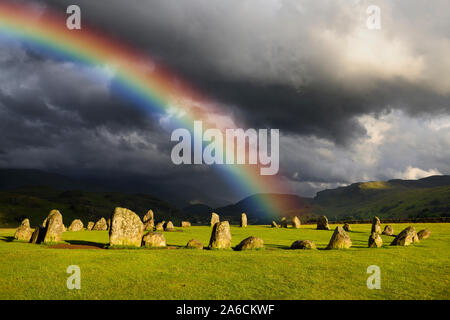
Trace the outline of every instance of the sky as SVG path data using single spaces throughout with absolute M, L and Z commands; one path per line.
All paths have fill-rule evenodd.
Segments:
M 67 6 L 77 4 L 81 7 L 82 23 L 103 31 L 146 54 L 172 70 L 185 81 L 210 98 L 241 128 L 275 128 L 280 130 L 280 176 L 295 194 L 313 197 L 317 191 L 361 181 L 399 179 L 416 179 L 437 174 L 450 174 L 450 2 L 445 0 L 427 1 L 386 1 L 214 0 L 166 1 L 146 0 L 59 0 L 17 1 L 36 5 L 37 10 L 51 9 L 65 13 Z M 55 59 L 17 42 L 0 42 L 0 168 L 34 168 L 107 183 L 116 187 L 157 195 L 181 205 L 198 202 L 218 206 L 237 201 L 249 195 L 238 191 L 211 166 L 175 166 L 169 158 L 173 146 L 161 115 L 148 116 L 115 93 L 111 82 L 113 75 L 98 78 L 92 76 L 98 70 Z M 370 30 L 366 24 L 369 5 L 379 6 L 381 15 L 381 29 Z

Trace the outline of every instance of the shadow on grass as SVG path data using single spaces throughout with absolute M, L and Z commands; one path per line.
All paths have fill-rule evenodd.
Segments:
M 6 242 L 10 242 L 14 241 L 15 238 L 12 236 L 6 236 L 5 238 L 5 236 L 0 239 L 0 240 Z
M 105 249 L 106 244 L 94 242 L 89 241 L 77 240 L 66 240 L 64 241 L 72 245 L 82 245 L 98 247 L 103 249 L 104 247 Z

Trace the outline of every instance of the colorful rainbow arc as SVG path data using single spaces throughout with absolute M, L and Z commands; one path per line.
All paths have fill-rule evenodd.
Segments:
M 120 42 L 114 40 L 110 37 L 83 26 L 82 30 L 67 30 L 65 16 L 46 10 L 37 14 L 36 10 L 28 6 L 8 3 L 3 0 L 0 4 L 0 33 L 10 36 L 20 41 L 37 47 L 44 51 L 50 51 L 70 61 L 86 65 L 106 67 L 114 72 L 114 81 L 120 84 L 122 94 L 148 111 L 167 113 L 174 103 L 186 115 L 176 120 L 192 131 L 194 120 L 203 120 L 205 124 L 211 122 L 208 116 L 220 114 L 215 104 L 211 103 L 202 95 L 183 82 L 174 74 L 144 55 Z M 236 187 L 249 194 L 268 193 L 268 190 L 281 190 L 285 194 L 288 186 L 275 176 L 260 176 L 259 171 L 259 166 L 239 165 L 217 165 L 223 172 L 223 176 Z M 259 197 L 260 205 L 268 214 L 277 215 L 282 213 L 283 204 L 267 197 Z M 185 101 L 195 101 L 194 106 Z

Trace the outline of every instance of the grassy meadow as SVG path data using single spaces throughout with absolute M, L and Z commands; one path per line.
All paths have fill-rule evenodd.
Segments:
M 432 232 L 431 237 L 408 247 L 389 247 L 393 237 L 382 236 L 384 243 L 382 248 L 366 248 L 371 226 L 367 224 L 352 225 L 353 231 L 349 232 L 353 244 L 352 248 L 345 250 L 324 250 L 336 225 L 330 225 L 331 231 L 315 230 L 315 225 L 304 225 L 299 229 L 276 229 L 265 226 L 231 227 L 233 247 L 246 237 L 253 235 L 264 239 L 266 249 L 240 252 L 229 250 L 196 250 L 183 248 L 189 239 L 196 238 L 207 246 L 212 228 L 205 226 L 177 228 L 177 232 L 164 232 L 169 249 L 104 249 L 100 250 L 72 249 L 56 249 L 43 245 L 34 245 L 13 240 L 14 229 L 0 229 L 0 299 L 262 299 L 450 299 L 450 224 L 431 223 L 427 224 L 412 224 L 418 231 L 427 227 Z M 63 239 L 66 244 L 108 244 L 108 231 L 64 232 Z M 66 270 L 69 265 L 78 265 L 81 270 L 81 290 L 69 290 L 66 286 L 67 275 Z M 381 289 L 368 290 L 366 281 L 370 275 L 366 271 L 371 264 L 381 267 Z M 289 250 L 290 245 L 296 240 L 313 240 L 319 250 Z M 393 224 L 395 234 L 411 224 Z

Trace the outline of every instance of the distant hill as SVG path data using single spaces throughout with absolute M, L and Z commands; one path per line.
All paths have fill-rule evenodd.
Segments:
M 183 220 L 188 220 L 195 224 L 208 224 L 212 210 L 220 214 L 222 220 L 228 220 L 234 224 L 238 224 L 241 213 L 246 212 L 250 224 L 270 223 L 272 219 L 279 220 L 281 216 L 299 216 L 302 222 L 315 219 L 319 215 L 326 215 L 331 221 L 344 219 L 355 220 L 371 218 L 376 215 L 382 218 L 445 217 L 450 216 L 450 176 L 434 176 L 416 180 L 400 180 L 378 181 L 355 183 L 345 187 L 321 191 L 313 198 L 307 198 L 296 195 L 282 194 L 258 194 L 250 196 L 234 204 L 217 208 L 213 208 L 205 204 L 194 204 L 180 210 L 173 204 L 152 195 L 137 193 L 114 192 L 94 184 L 88 184 L 60 175 L 37 170 L 9 169 L 0 169 L 0 226 L 17 226 L 24 217 L 30 218 L 32 226 L 41 223 L 51 209 L 59 209 L 63 214 L 65 224 L 69 224 L 74 218 L 80 218 L 85 223 L 110 216 L 116 206 L 121 206 L 131 209 L 142 217 L 150 209 L 154 210 L 156 220 L 171 220 L 177 225 Z M 274 204 L 275 212 L 263 203 Z

